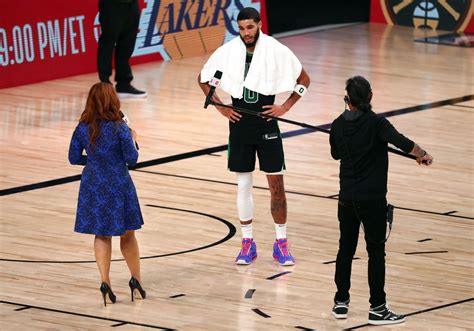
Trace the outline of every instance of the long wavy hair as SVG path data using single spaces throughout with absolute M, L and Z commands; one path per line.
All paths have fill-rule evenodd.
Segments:
M 121 120 L 120 109 L 120 102 L 112 84 L 100 82 L 93 85 L 89 92 L 85 108 L 81 116 L 79 121 L 88 125 L 88 134 L 90 147 L 93 148 L 96 140 L 100 133 L 100 129 L 99 122 L 103 120 L 118 122 Z

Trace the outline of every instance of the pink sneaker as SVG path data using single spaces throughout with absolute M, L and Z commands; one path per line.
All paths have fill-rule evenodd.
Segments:
M 257 257 L 257 248 L 255 243 L 252 238 L 244 238 L 242 241 L 242 247 L 235 261 L 236 264 L 243 265 L 248 265 L 252 263 Z

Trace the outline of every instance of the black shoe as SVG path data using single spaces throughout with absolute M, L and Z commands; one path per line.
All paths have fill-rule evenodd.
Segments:
M 107 283 L 103 282 L 102 283 L 100 287 L 100 291 L 102 294 L 103 299 L 104 303 L 104 306 L 106 306 L 107 302 L 111 303 L 115 303 L 116 301 L 116 297 Z
M 343 319 L 347 318 L 348 311 L 349 307 L 349 301 L 351 300 L 343 301 L 339 301 L 335 300 L 334 303 L 334 305 L 332 309 L 332 315 L 337 319 Z
M 143 91 L 137 89 L 131 85 L 121 86 L 117 85 L 116 87 L 116 91 L 119 97 L 124 98 L 142 98 L 147 97 L 147 92 Z
M 137 299 L 145 299 L 146 297 L 146 291 L 144 290 L 143 289 L 138 281 L 133 277 L 132 277 L 129 282 L 129 284 L 131 292 L 131 298 L 132 302 L 134 301 L 134 297 L 135 295 Z
M 388 308 L 386 304 L 384 304 L 377 307 L 371 308 L 369 312 L 369 316 L 368 321 L 369 324 L 377 325 L 381 325 L 394 324 L 401 323 L 405 321 L 405 316 L 401 315 L 398 315 L 394 313 Z

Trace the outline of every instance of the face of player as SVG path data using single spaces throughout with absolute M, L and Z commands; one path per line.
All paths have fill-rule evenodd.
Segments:
M 259 32 L 262 25 L 262 22 L 257 23 L 252 19 L 242 20 L 238 21 L 238 25 L 239 29 L 240 37 L 246 46 L 246 49 L 253 50 L 255 46 L 259 36 Z

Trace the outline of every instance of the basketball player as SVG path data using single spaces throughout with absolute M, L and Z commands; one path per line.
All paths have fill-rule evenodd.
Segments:
M 223 74 L 220 88 L 231 95 L 233 106 L 249 109 L 262 114 L 278 117 L 287 113 L 306 91 L 311 80 L 294 54 L 285 46 L 261 32 L 262 25 L 259 12 L 248 6 L 240 11 L 237 18 L 240 35 L 217 49 L 211 56 L 198 77 L 198 83 L 206 96 L 210 89 L 208 82 L 216 70 L 221 70 Z M 276 231 L 276 238 L 273 249 L 273 258 L 285 266 L 294 264 L 294 259 L 288 248 L 287 231 L 287 208 L 283 177 L 285 167 L 284 154 L 281 136 L 277 121 L 266 118 L 240 113 L 231 109 L 217 106 L 217 110 L 229 120 L 230 131 L 229 138 L 228 169 L 236 173 L 238 186 L 237 203 L 242 235 L 242 246 L 235 262 L 242 265 L 250 265 L 257 256 L 257 248 L 253 238 L 253 210 L 252 185 L 256 159 L 258 154 L 260 170 L 266 174 L 271 194 L 271 211 Z M 283 104 L 274 104 L 275 94 L 291 90 L 292 93 Z M 214 93 L 213 101 L 221 103 L 219 97 Z
M 415 155 L 418 164 L 431 164 L 433 157 L 415 143 L 398 132 L 386 118 L 377 116 L 371 109 L 372 92 L 369 82 L 360 75 L 347 80 L 345 101 L 348 107 L 332 124 L 330 134 L 331 156 L 340 162 L 340 185 L 338 215 L 340 231 L 339 248 L 336 261 L 335 281 L 337 288 L 332 313 L 335 318 L 347 318 L 350 297 L 349 293 L 352 262 L 358 244 L 359 228 L 362 222 L 365 233 L 365 238 L 368 255 L 368 279 L 370 291 L 370 300 L 369 323 L 377 325 L 401 323 L 405 320 L 404 316 L 393 313 L 386 304 L 386 296 L 384 291 L 385 277 L 385 240 L 387 220 L 390 216 L 386 198 L 387 188 L 388 158 L 387 143 L 391 143 L 406 152 Z

